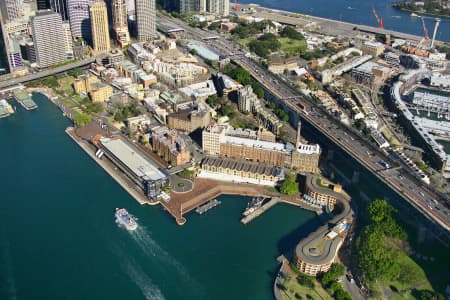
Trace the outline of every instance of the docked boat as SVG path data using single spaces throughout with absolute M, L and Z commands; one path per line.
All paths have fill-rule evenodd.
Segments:
M 131 231 L 137 229 L 138 226 L 136 222 L 136 218 L 132 215 L 128 213 L 128 211 L 124 208 L 118 209 L 120 208 L 116 208 L 115 216 L 116 218 L 116 223 L 125 227 L 126 229 Z
M 263 197 L 256 197 L 258 198 L 253 198 L 248 204 L 246 209 L 242 214 L 243 216 L 247 216 L 262 206 L 264 199 Z

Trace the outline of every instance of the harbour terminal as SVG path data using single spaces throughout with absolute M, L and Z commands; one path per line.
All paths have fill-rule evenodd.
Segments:
M 56 106 L 67 119 L 65 132 L 86 154 L 90 163 L 94 162 L 143 207 L 139 209 L 123 202 L 113 212 L 117 223 L 128 230 L 118 231 L 118 241 L 128 234 L 150 260 L 156 257 L 188 277 L 187 270 L 151 239 L 168 235 L 172 227 L 154 229 L 145 225 L 149 216 L 169 219 L 179 231 L 186 232 L 220 214 L 228 196 L 246 197 L 241 214 L 231 216 L 245 234 L 281 210 L 294 214 L 311 214 L 311 220 L 280 239 L 275 248 L 281 265 L 271 281 L 273 295 L 277 300 L 297 298 L 349 299 L 409 297 L 421 292 L 442 293 L 444 285 L 417 255 L 421 246 L 431 241 L 439 250 L 450 246 L 450 158 L 450 104 L 449 45 L 440 39 L 439 30 L 449 22 L 441 17 L 419 16 L 423 34 L 413 35 L 384 28 L 383 18 L 373 5 L 371 11 L 377 27 L 332 20 L 255 5 L 209 0 L 195 8 L 171 7 L 170 1 L 150 2 L 135 0 L 131 15 L 124 1 L 86 3 L 85 16 L 62 13 L 52 5 L 26 3 L 15 17 L 12 0 L 1 6 L 1 38 L 5 40 L 8 74 L 0 75 L 0 125 L 10 126 L 22 118 L 33 118 L 50 110 L 37 99 L 44 97 Z M 121 242 L 108 244 L 115 256 L 124 258 L 125 272 L 136 281 L 140 291 L 149 292 L 143 285 L 152 281 L 144 269 L 140 270 L 121 248 Z M 375 271 L 370 273 L 374 249 L 395 268 L 381 271 L 392 275 L 392 286 L 388 286 Z M 177 247 L 203 255 L 184 235 Z M 408 268 L 415 268 L 416 281 L 398 283 Z M 284 219 L 279 217 L 271 226 L 277 228 Z M 97 224 L 93 231 L 105 235 Z M 213 243 L 215 236 L 205 236 Z M 157 293 L 151 296 L 165 298 Z

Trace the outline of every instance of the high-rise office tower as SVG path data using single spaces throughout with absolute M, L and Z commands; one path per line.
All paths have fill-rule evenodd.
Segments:
M 200 10 L 200 1 L 198 0 L 179 0 L 179 12 L 182 14 L 191 12 L 195 12 Z
M 67 0 L 67 5 L 68 15 L 72 33 L 74 39 L 78 38 L 82 38 L 90 43 L 91 39 L 91 32 L 89 16 L 89 4 L 90 0 Z
M 110 44 L 108 22 L 107 9 L 106 5 L 104 1 L 100 1 L 98 2 L 93 2 L 89 3 L 89 12 L 91 24 L 92 34 L 93 48 L 96 53 L 105 52 L 110 51 Z
M 206 0 L 199 0 L 199 11 L 201 12 L 205 12 L 206 10 Z
M 52 10 L 60 14 L 62 18 L 63 22 L 64 21 L 68 20 L 68 13 L 67 4 L 67 0 L 50 0 L 50 5 Z
M 62 18 L 63 21 L 69 20 L 68 19 L 67 0 L 38 0 L 36 1 L 37 5 L 37 9 L 39 10 L 43 10 L 50 9 L 60 14 Z
M 229 0 L 206 0 L 206 11 L 210 12 L 210 13 L 218 15 L 227 16 L 229 15 L 229 8 L 230 4 Z
M 7 37 L 3 30 L 4 26 L 3 22 L 0 17 L 0 75 L 2 75 L 10 72 L 8 61 L 8 59 L 6 49 Z
M 62 23 L 63 27 L 64 42 L 65 54 L 67 59 L 72 59 L 74 58 L 73 43 L 72 36 L 70 28 L 70 24 L 67 20 Z
M 4 20 L 11 21 L 16 19 L 20 16 L 19 11 L 20 13 L 18 0 L 0 0 L 0 8 L 1 14 Z
M 127 10 L 127 5 L 126 0 L 112 0 L 111 4 L 112 8 L 112 17 L 113 29 L 115 33 L 115 37 L 117 42 L 123 47 L 129 44 L 130 38 L 128 27 Z
M 36 63 L 42 68 L 48 67 L 61 62 L 65 61 L 65 50 L 62 20 L 61 16 L 57 13 L 49 10 L 38 11 L 31 21 L 32 32 L 36 55 Z
M 143 42 L 156 37 L 156 0 L 135 0 L 136 17 L 137 29 L 137 36 L 139 41 Z
M 112 21 L 113 27 L 118 26 L 127 26 L 127 5 L 126 0 L 111 0 L 112 12 Z
M 38 10 L 42 10 L 51 9 L 50 0 L 36 0 L 37 8 Z

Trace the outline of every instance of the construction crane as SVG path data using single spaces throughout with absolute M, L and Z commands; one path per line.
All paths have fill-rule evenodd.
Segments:
M 379 25 L 379 28 L 382 29 L 383 29 L 383 19 L 380 17 L 379 16 L 376 10 L 374 5 L 372 5 L 372 10 L 375 17 Z
M 427 40 L 429 40 L 430 36 L 429 38 L 429 32 L 427 28 L 423 17 L 421 19 L 424 32 L 424 38 Z

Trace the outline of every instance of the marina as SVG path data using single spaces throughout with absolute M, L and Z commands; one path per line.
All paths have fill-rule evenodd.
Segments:
M 32 110 L 37 108 L 38 107 L 36 103 L 32 100 L 30 95 L 25 91 L 23 90 L 14 90 L 13 93 L 14 98 L 18 101 L 20 105 L 27 110 Z
M 263 205 L 265 198 L 263 197 L 254 197 L 256 198 L 252 198 L 252 199 L 248 204 L 246 209 L 242 214 L 243 216 L 247 216 Z
M 280 202 L 281 198 L 277 197 L 273 197 L 272 199 L 260 207 L 256 209 L 252 212 L 240 220 L 242 224 L 247 224 L 255 219 L 261 215 L 266 211 L 275 205 L 279 202 Z
M 221 204 L 221 201 L 217 200 L 218 199 L 214 199 L 212 200 L 211 200 L 205 204 L 200 206 L 196 208 L 195 212 L 200 215 L 202 215 L 211 209 Z

